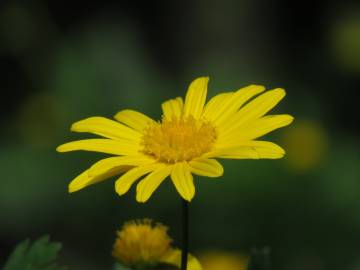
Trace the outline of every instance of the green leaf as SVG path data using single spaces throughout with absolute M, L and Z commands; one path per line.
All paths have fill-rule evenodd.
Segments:
M 113 269 L 114 270 L 131 270 L 131 269 L 119 263 L 115 263 Z
M 55 261 L 61 248 L 61 244 L 54 242 L 49 242 L 49 236 L 44 236 L 35 241 L 32 245 L 28 239 L 17 245 L 15 249 L 9 257 L 3 269 L 4 270 L 64 270 L 67 268 L 58 266 Z

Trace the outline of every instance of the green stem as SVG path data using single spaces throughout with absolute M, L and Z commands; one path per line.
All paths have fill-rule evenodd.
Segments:
M 189 232 L 189 204 L 187 200 L 182 199 L 182 245 L 181 264 L 181 270 L 187 270 L 187 262 L 188 252 Z

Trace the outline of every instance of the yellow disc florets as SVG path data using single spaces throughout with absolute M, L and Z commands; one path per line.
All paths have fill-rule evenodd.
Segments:
M 174 118 L 171 120 L 163 119 L 162 122 L 153 123 L 145 130 L 143 138 L 143 152 L 148 155 L 150 155 L 162 162 L 171 163 L 182 161 L 188 161 L 201 156 L 203 154 L 211 150 L 211 148 L 216 138 L 216 132 L 214 127 L 208 122 L 197 120 L 190 116 L 182 119 Z
M 151 264 L 155 264 L 170 250 L 172 240 L 167 233 L 168 228 L 160 223 L 155 224 L 149 219 L 127 222 L 118 233 L 117 231 L 117 238 L 114 244 L 112 255 L 122 263 L 129 266 L 145 264 L 146 265 Z

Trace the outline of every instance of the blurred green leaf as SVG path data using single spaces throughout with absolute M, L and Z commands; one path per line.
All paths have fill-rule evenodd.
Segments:
M 130 268 L 126 267 L 119 263 L 115 263 L 113 269 L 114 270 L 132 270 Z
M 64 270 L 67 268 L 58 266 L 55 261 L 61 248 L 61 244 L 55 242 L 53 243 L 49 242 L 49 236 L 43 236 L 32 244 L 30 242 L 28 239 L 24 241 L 17 245 L 17 246 L 10 256 L 3 269 L 4 270 Z

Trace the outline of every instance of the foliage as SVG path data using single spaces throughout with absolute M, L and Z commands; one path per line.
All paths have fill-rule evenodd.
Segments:
M 43 236 L 34 242 L 30 243 L 29 239 L 26 240 L 17 245 L 15 249 L 9 257 L 3 269 L 4 270 L 63 270 L 68 269 L 60 266 L 55 262 L 58 256 L 58 253 L 62 247 L 61 243 L 53 242 L 49 242 L 49 236 Z
M 131 270 L 129 268 L 117 262 L 117 263 L 114 264 L 113 270 Z

